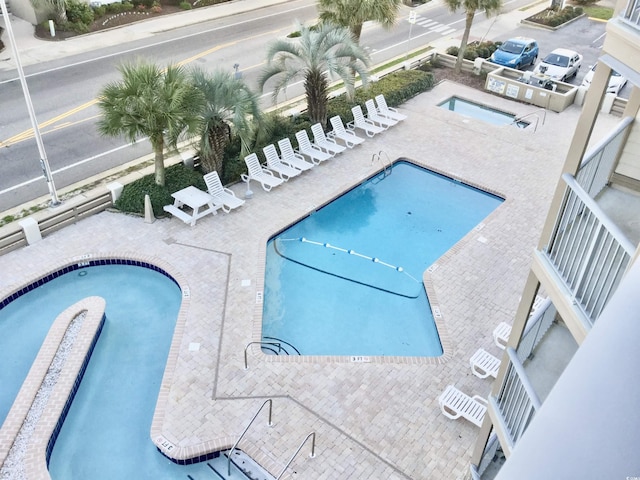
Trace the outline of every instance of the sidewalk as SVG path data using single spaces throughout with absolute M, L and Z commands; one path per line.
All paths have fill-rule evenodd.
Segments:
M 26 66 L 62 58 L 106 47 L 125 43 L 150 37 L 162 32 L 209 21 L 288 2 L 290 0 L 236 0 L 204 8 L 191 10 L 117 27 L 110 30 L 78 36 L 62 41 L 48 41 L 39 39 L 34 36 L 34 26 L 14 15 L 10 15 L 12 27 L 22 65 Z M 5 30 L 2 37 L 6 49 L 0 53 L 0 70 L 11 70 L 16 68 L 9 36 Z M 5 19 L 0 14 L 0 27 L 5 28 Z

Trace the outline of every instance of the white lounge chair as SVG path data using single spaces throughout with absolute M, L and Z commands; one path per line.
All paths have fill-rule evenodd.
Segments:
M 231 190 L 223 186 L 217 172 L 214 171 L 205 175 L 203 177 L 207 187 L 208 193 L 215 198 L 222 204 L 222 210 L 228 213 L 233 209 L 237 208 L 243 205 L 245 201 L 235 196 L 235 193 Z
M 306 160 L 303 156 L 295 152 L 288 137 L 278 141 L 278 145 L 280 150 L 282 164 L 283 163 L 301 171 L 305 171 L 311 169 L 315 164 Z
M 504 322 L 502 322 L 494 329 L 493 334 L 494 342 L 499 348 L 504 350 L 506 348 L 511 331 L 511 326 Z
M 388 118 L 381 116 L 378 112 L 375 105 L 373 99 L 365 100 L 365 106 L 367 110 L 367 114 L 366 118 L 376 124 L 386 129 L 397 124 L 398 121 Z
M 496 378 L 497 376 L 501 361 L 490 353 L 481 348 L 479 348 L 472 356 L 470 359 L 470 364 L 473 374 L 480 378 L 486 378 L 489 376 Z
M 381 116 L 393 119 L 393 120 L 400 121 L 405 120 L 408 116 L 401 113 L 396 109 L 388 106 L 385 98 L 383 94 L 378 94 L 375 98 L 376 103 L 378 112 Z
M 251 180 L 259 181 L 264 190 L 268 192 L 274 187 L 281 185 L 284 181 L 280 178 L 276 177 L 271 171 L 261 166 L 258 157 L 254 152 L 244 158 L 248 170 L 247 174 L 241 174 L 241 179 L 248 184 Z
M 314 139 L 314 143 L 322 150 L 335 156 L 336 154 L 344 152 L 346 149 L 346 147 L 338 144 L 333 139 L 327 138 L 321 124 L 317 123 L 311 126 Z
M 364 142 L 365 139 L 356 135 L 352 130 L 347 130 L 344 125 L 340 116 L 335 116 L 330 118 L 330 122 L 332 126 L 333 130 L 327 134 L 327 135 L 335 140 L 341 140 L 347 146 L 345 147 L 351 148 Z
M 487 400 L 477 395 L 471 397 L 459 390 L 453 385 L 449 385 L 439 397 L 438 402 L 441 410 L 444 415 L 451 419 L 456 419 L 462 417 L 480 427 L 487 409 Z
M 317 146 L 313 145 L 310 140 L 306 131 L 307 130 L 302 130 L 296 133 L 296 137 L 299 146 L 298 153 L 308 157 L 312 161 L 317 164 L 323 161 L 325 161 L 333 157 L 335 155 L 325 152 Z
M 294 168 L 283 163 L 278 155 L 275 145 L 271 144 L 264 147 L 263 149 L 266 159 L 266 167 L 277 174 L 285 181 L 300 174 L 301 170 Z
M 352 108 L 352 112 L 354 119 L 353 121 L 348 123 L 347 127 L 352 130 L 358 128 L 364 131 L 368 137 L 372 137 L 377 134 L 382 132 L 386 129 L 378 126 L 369 120 L 365 118 L 361 108 L 358 104 Z

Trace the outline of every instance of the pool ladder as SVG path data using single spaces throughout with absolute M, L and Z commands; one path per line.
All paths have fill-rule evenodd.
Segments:
M 234 451 L 257 417 L 265 406 L 269 403 L 268 422 L 268 426 L 273 426 L 272 417 L 272 407 L 273 403 L 272 399 L 266 399 L 260 407 L 242 433 L 231 449 L 228 453 L 227 471 L 227 475 L 231 477 L 231 458 Z M 283 469 L 275 480 L 279 480 L 284 474 L 303 447 L 310 438 L 312 440 L 310 458 L 315 458 L 315 451 L 316 433 L 311 431 L 304 439 L 285 465 Z
M 514 118 L 510 125 L 514 125 L 528 117 L 535 117 L 534 133 L 536 132 L 537 128 L 540 118 L 538 112 L 542 111 L 543 114 L 542 125 L 544 125 L 546 118 L 546 112 L 547 112 L 545 108 L 541 108 L 531 112 Z
M 392 163 L 387 153 L 381 150 L 377 153 L 372 154 L 371 165 L 378 159 L 382 164 L 383 168 L 384 176 L 385 177 L 391 174 L 392 168 Z M 387 162 L 385 163 L 381 155 L 384 154 L 386 158 Z

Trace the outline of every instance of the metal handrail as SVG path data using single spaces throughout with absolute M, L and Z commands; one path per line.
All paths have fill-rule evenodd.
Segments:
M 528 113 L 518 117 L 515 117 L 511 124 L 512 125 L 530 116 L 534 116 L 536 117 L 536 121 L 534 129 L 534 133 L 537 131 L 537 127 L 540 119 L 537 113 L 541 111 L 543 112 L 542 126 L 543 124 L 544 126 L 546 119 L 546 115 L 547 111 L 544 107 L 539 109 Z
M 316 433 L 312 432 L 307 435 L 298 448 L 289 460 L 280 474 L 276 478 L 276 480 L 279 480 L 285 472 L 300 451 L 309 438 L 312 437 L 312 444 L 310 458 L 315 458 L 315 441 Z
M 253 422 L 264 407 L 269 402 L 269 414 L 268 425 L 271 426 L 273 425 L 272 420 L 272 399 L 267 399 L 261 406 L 251 420 L 240 436 L 231 449 L 228 454 L 228 476 L 232 475 L 231 474 L 231 457 L 233 452 L 236 448 L 238 444 L 244 436 Z
M 376 158 L 382 163 L 384 175 L 385 177 L 389 175 L 391 172 L 392 163 L 388 155 L 385 151 L 381 150 L 379 152 L 375 153 L 372 154 L 372 164 L 373 164 Z M 387 160 L 387 164 L 383 161 L 382 156 L 383 152 L 385 155 Z
M 247 344 L 244 350 L 244 369 L 247 370 L 248 368 L 248 361 L 247 354 L 248 348 L 252 345 L 256 344 L 265 345 L 277 346 L 278 348 L 278 352 L 282 351 L 281 344 L 282 343 L 276 342 L 254 341 L 252 341 Z

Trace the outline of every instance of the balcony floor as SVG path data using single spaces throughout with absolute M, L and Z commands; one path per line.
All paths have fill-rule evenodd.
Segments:
M 539 397 L 543 403 L 549 393 L 577 350 L 578 346 L 567 327 L 561 322 L 557 323 L 553 323 L 539 344 L 534 351 L 533 355 L 525 362 L 524 367 L 530 381 Z
M 640 243 L 640 218 L 638 214 L 640 211 L 640 194 L 616 187 L 607 187 L 596 198 L 597 203 L 615 224 L 619 227 L 632 243 L 636 246 Z

